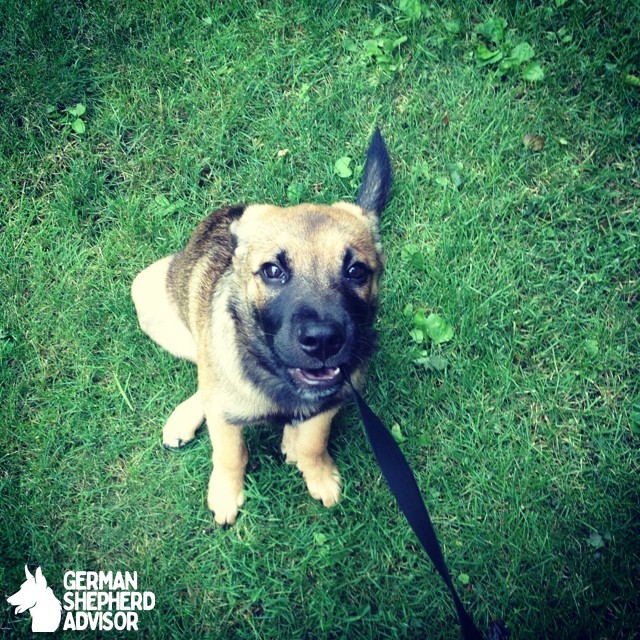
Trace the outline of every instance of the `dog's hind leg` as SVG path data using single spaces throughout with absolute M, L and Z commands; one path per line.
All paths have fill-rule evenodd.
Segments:
M 171 255 L 154 263 L 138 274 L 131 287 L 131 293 L 141 329 L 158 344 L 175 356 L 195 362 L 197 354 L 196 345 L 191 333 L 180 318 L 177 307 L 171 298 L 167 286 L 167 274 L 173 256 Z M 204 409 L 200 395 L 197 391 L 194 395 L 176 407 L 163 428 L 163 444 L 170 448 L 180 448 L 193 439 L 197 430 L 204 422 Z
M 195 436 L 197 430 L 203 423 L 205 417 L 203 403 L 199 392 L 197 392 L 185 401 L 178 405 L 169 418 L 163 429 L 163 446 L 170 448 L 181 448 L 191 441 Z
M 191 333 L 180 317 L 177 307 L 171 298 L 167 286 L 167 275 L 173 254 L 154 263 L 138 274 L 131 287 L 131 293 L 141 329 L 158 344 L 175 356 L 195 362 L 197 353 L 195 342 Z
M 281 449 L 288 463 L 295 464 L 302 473 L 312 497 L 321 501 L 325 507 L 330 507 L 336 504 L 341 496 L 341 482 L 338 470 L 327 449 L 331 422 L 338 409 L 333 409 L 316 416 L 295 426 L 285 425 Z

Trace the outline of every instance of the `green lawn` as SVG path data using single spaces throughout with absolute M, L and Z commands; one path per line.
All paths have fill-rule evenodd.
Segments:
M 234 528 L 218 529 L 205 505 L 211 446 L 205 433 L 183 452 L 169 452 L 161 447 L 161 428 L 172 409 L 195 389 L 195 369 L 161 351 L 138 328 L 129 293 L 130 281 L 147 264 L 182 247 L 196 223 L 217 206 L 240 202 L 292 203 L 354 199 L 369 136 L 377 123 L 386 137 L 395 170 L 394 194 L 381 224 L 387 259 L 379 319 L 380 349 L 372 363 L 367 400 L 397 435 L 423 490 L 457 586 L 479 625 L 504 617 L 515 638 L 627 639 L 638 633 L 640 383 L 639 378 L 640 158 L 640 10 L 635 0 L 419 3 L 257 1 L 5 0 L 0 7 L 0 394 L 0 635 L 30 638 L 29 614 L 16 615 L 5 601 L 24 581 L 24 564 L 41 567 L 58 598 L 66 570 L 138 571 L 140 589 L 156 593 L 156 609 L 140 614 L 140 638 L 458 638 L 453 607 L 384 485 L 352 407 L 337 422 L 330 446 L 345 480 L 344 502 L 328 511 L 311 499 L 298 473 L 280 460 L 278 430 L 260 426 L 247 432 L 250 459 L 246 507 Z M 436 314 L 454 330 L 450 340 L 417 342 L 413 314 Z M 139 637 L 114 631 L 63 634 L 67 637 Z M 351 157 L 352 177 L 339 177 L 334 163 Z

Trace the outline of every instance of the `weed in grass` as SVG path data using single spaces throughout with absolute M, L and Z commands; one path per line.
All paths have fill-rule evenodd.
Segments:
M 513 69 L 522 69 L 522 79 L 528 81 L 541 81 L 544 77 L 544 73 L 540 64 L 536 62 L 531 62 L 535 55 L 533 47 L 526 41 L 514 43 L 508 36 L 506 19 L 499 17 L 494 17 L 476 26 L 473 31 L 484 39 L 478 43 L 475 55 L 479 66 L 497 65 L 498 72 L 505 74 Z
M 62 112 L 58 111 L 55 106 L 49 104 L 46 108 L 47 115 L 59 126 L 63 128 L 68 128 L 77 134 L 84 134 L 86 130 L 86 124 L 82 117 L 86 114 L 86 108 L 84 104 L 79 103 L 72 107 L 68 107 Z

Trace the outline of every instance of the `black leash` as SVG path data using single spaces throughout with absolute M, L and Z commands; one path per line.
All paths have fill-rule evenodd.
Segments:
M 453 600 L 461 627 L 463 638 L 467 640 L 483 640 L 483 636 L 464 607 L 454 587 L 429 514 L 412 471 L 402 452 L 390 432 L 364 401 L 353 385 L 348 375 L 344 373 L 345 379 L 353 391 L 366 434 L 382 472 L 400 508 L 447 587 Z M 492 622 L 488 640 L 507 640 L 509 633 L 502 621 Z

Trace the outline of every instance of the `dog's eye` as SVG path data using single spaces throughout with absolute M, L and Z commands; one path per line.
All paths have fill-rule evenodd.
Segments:
M 355 283 L 360 284 L 364 283 L 368 276 L 370 271 L 369 267 L 362 263 L 356 262 L 347 268 L 345 272 L 345 277 L 349 280 Z
M 261 273 L 264 278 L 268 280 L 278 280 L 283 283 L 288 279 L 288 274 L 280 267 L 274 263 L 266 263 L 262 268 Z

